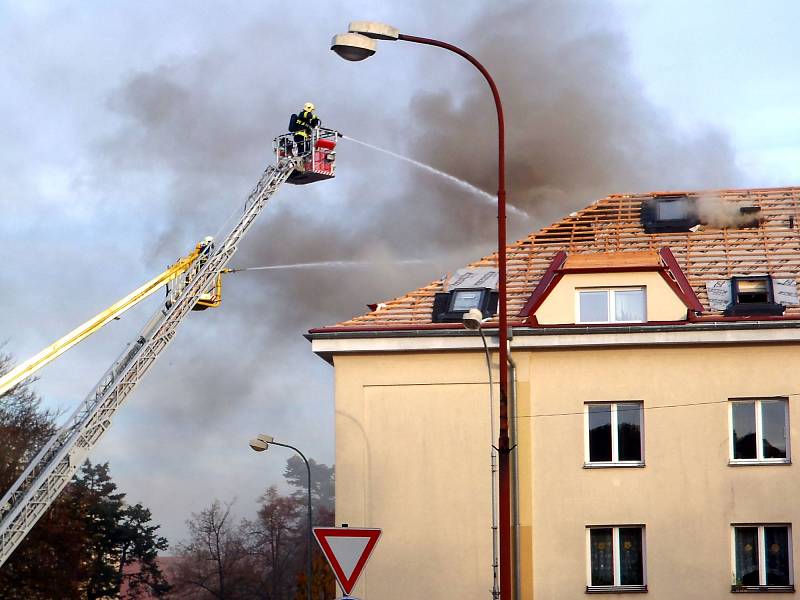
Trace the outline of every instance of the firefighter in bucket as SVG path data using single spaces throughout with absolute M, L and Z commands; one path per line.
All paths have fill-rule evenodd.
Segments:
M 297 113 L 291 115 L 289 125 L 289 132 L 294 134 L 293 138 L 296 146 L 298 155 L 302 156 L 311 150 L 310 141 L 312 134 L 314 128 L 319 127 L 321 122 L 314 112 L 315 108 L 314 104 L 310 102 L 306 102 L 302 110 Z

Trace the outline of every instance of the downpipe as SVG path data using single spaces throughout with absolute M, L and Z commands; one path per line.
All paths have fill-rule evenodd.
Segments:
M 521 600 L 521 555 L 519 489 L 519 452 L 517 430 L 517 366 L 511 353 L 510 342 L 513 338 L 513 329 L 509 327 L 509 348 L 508 355 L 510 387 L 509 394 L 509 429 L 511 454 L 510 458 L 512 475 L 511 480 L 512 539 L 514 560 L 514 600 Z

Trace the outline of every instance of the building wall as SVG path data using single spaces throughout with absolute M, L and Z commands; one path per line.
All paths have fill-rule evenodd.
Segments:
M 485 598 L 492 586 L 489 404 L 485 360 L 481 353 L 406 355 L 402 354 L 342 356 L 335 359 L 336 385 L 336 523 L 383 528 L 382 536 L 354 593 L 356 597 L 405 600 L 410 597 L 432 599 Z
M 586 525 L 646 525 L 648 597 L 658 599 L 729 598 L 731 581 L 731 523 L 791 523 L 800 528 L 799 481 L 793 465 L 729 467 L 728 397 L 781 396 L 800 391 L 800 344 L 560 350 L 516 350 L 514 355 L 519 366 L 519 453 L 524 599 L 583 598 L 587 579 Z M 413 596 L 429 599 L 484 598 L 491 586 L 490 496 L 486 370 L 482 352 L 336 355 L 337 523 L 381 527 L 385 532 L 354 595 L 389 600 Z M 643 400 L 645 468 L 584 469 L 584 402 Z M 791 441 L 800 441 L 796 395 L 789 398 Z M 800 575 L 796 558 L 793 572 Z
M 580 414 L 522 419 L 524 432 L 533 440 L 522 459 L 531 468 L 521 486 L 533 492 L 532 512 L 524 516 L 534 532 L 532 564 L 536 598 L 580 598 L 587 584 L 586 525 L 646 524 L 648 598 L 659 599 L 729 599 L 732 580 L 731 523 L 794 523 L 794 548 L 800 523 L 800 481 L 795 465 L 729 466 L 729 398 L 785 395 L 800 391 L 800 370 L 793 367 L 800 356 L 800 346 L 736 346 L 718 347 L 561 351 L 527 354 L 527 380 L 530 384 L 532 401 L 520 407 L 520 415 L 578 412 Z M 644 402 L 645 468 L 584 469 L 583 402 L 598 400 L 640 400 Z M 798 397 L 790 397 L 790 441 L 800 442 Z M 794 573 L 800 576 L 800 566 L 795 552 Z
M 624 287 L 633 286 L 646 288 L 647 310 L 648 321 L 671 321 L 686 320 L 687 308 L 658 272 L 637 272 L 565 274 L 553 289 L 535 313 L 539 324 L 560 324 L 577 322 L 576 303 L 577 294 L 575 289 L 582 288 L 605 287 Z

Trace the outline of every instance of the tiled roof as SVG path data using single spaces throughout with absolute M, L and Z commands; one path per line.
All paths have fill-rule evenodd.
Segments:
M 800 187 L 786 188 L 729 190 L 702 192 L 672 192 L 608 196 L 579 211 L 512 244 L 507 247 L 507 283 L 509 321 L 514 321 L 557 252 L 580 253 L 654 251 L 666 246 L 670 248 L 704 308 L 704 314 L 722 314 L 709 310 L 705 281 L 728 279 L 735 275 L 770 275 L 774 277 L 796 279 L 800 273 Z M 646 233 L 640 221 L 642 201 L 658 196 L 683 194 L 708 201 L 761 207 L 758 216 L 761 221 L 756 227 L 733 227 L 719 228 L 705 225 L 698 230 L 678 233 Z M 340 323 L 336 327 L 372 329 L 431 325 L 434 293 L 444 291 L 445 277 L 400 297 L 381 304 L 379 309 Z M 496 253 L 470 263 L 469 267 L 496 266 Z M 800 307 L 787 307 L 786 316 L 800 318 Z

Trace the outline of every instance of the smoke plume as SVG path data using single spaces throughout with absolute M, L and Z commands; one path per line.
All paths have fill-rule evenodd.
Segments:
M 740 177 L 734 165 L 734 152 L 725 134 L 712 129 L 684 133 L 646 96 L 633 70 L 626 41 L 613 23 L 613 12 L 603 3 L 552 1 L 497 4 L 483 13 L 463 38 L 496 79 L 506 112 L 509 199 L 548 223 L 606 194 L 671 189 L 705 189 L 736 184 Z M 496 122 L 488 88 L 471 66 L 462 64 L 454 89 L 416 95 L 412 107 L 419 124 L 421 155 L 441 169 L 469 179 L 483 189 L 494 189 L 496 178 Z M 443 215 L 453 216 L 458 200 L 443 189 L 435 204 Z
M 246 272 L 225 278 L 223 308 L 191 316 L 170 352 L 170 358 L 140 391 L 143 426 L 131 432 L 153 441 L 138 454 L 141 461 L 160 464 L 158 445 L 171 438 L 222 449 L 261 421 L 301 443 L 330 444 L 332 419 L 330 369 L 314 356 L 301 334 L 310 327 L 331 324 L 367 310 L 364 305 L 403 294 L 492 251 L 496 227 L 495 208 L 477 203 L 449 183 L 361 147 L 341 145 L 336 180 L 299 188 L 283 187 L 243 243 L 232 267 L 327 261 L 372 262 L 372 268 Z M 381 55 L 363 65 L 344 64 L 325 48 L 298 45 L 298 38 L 323 39 L 331 34 L 328 17 L 312 23 L 261 20 L 198 54 L 131 74 L 110 96 L 107 104 L 120 123 L 117 132 L 97 143 L 96 185 L 133 190 L 153 224 L 152 239 L 142 240 L 147 262 L 166 265 L 235 213 L 271 155 L 271 141 L 305 100 L 315 100 L 324 124 L 430 164 L 491 192 L 496 189 L 496 119 L 487 86 L 464 60 L 434 48 L 382 46 Z M 553 1 L 486 3 L 470 26 L 446 36 L 478 57 L 496 77 L 507 113 L 509 200 L 533 217 L 510 216 L 511 240 L 611 192 L 732 186 L 739 179 L 726 135 L 712 129 L 689 133 L 678 130 L 644 93 L 634 73 L 625 41 L 606 2 Z M 422 259 L 421 263 L 395 265 L 397 259 Z M 218 481 L 232 480 L 226 464 Z M 437 36 L 437 31 L 414 31 L 408 33 Z M 425 30 L 412 13 L 406 19 Z M 176 519 L 174 507 L 161 507 Z

